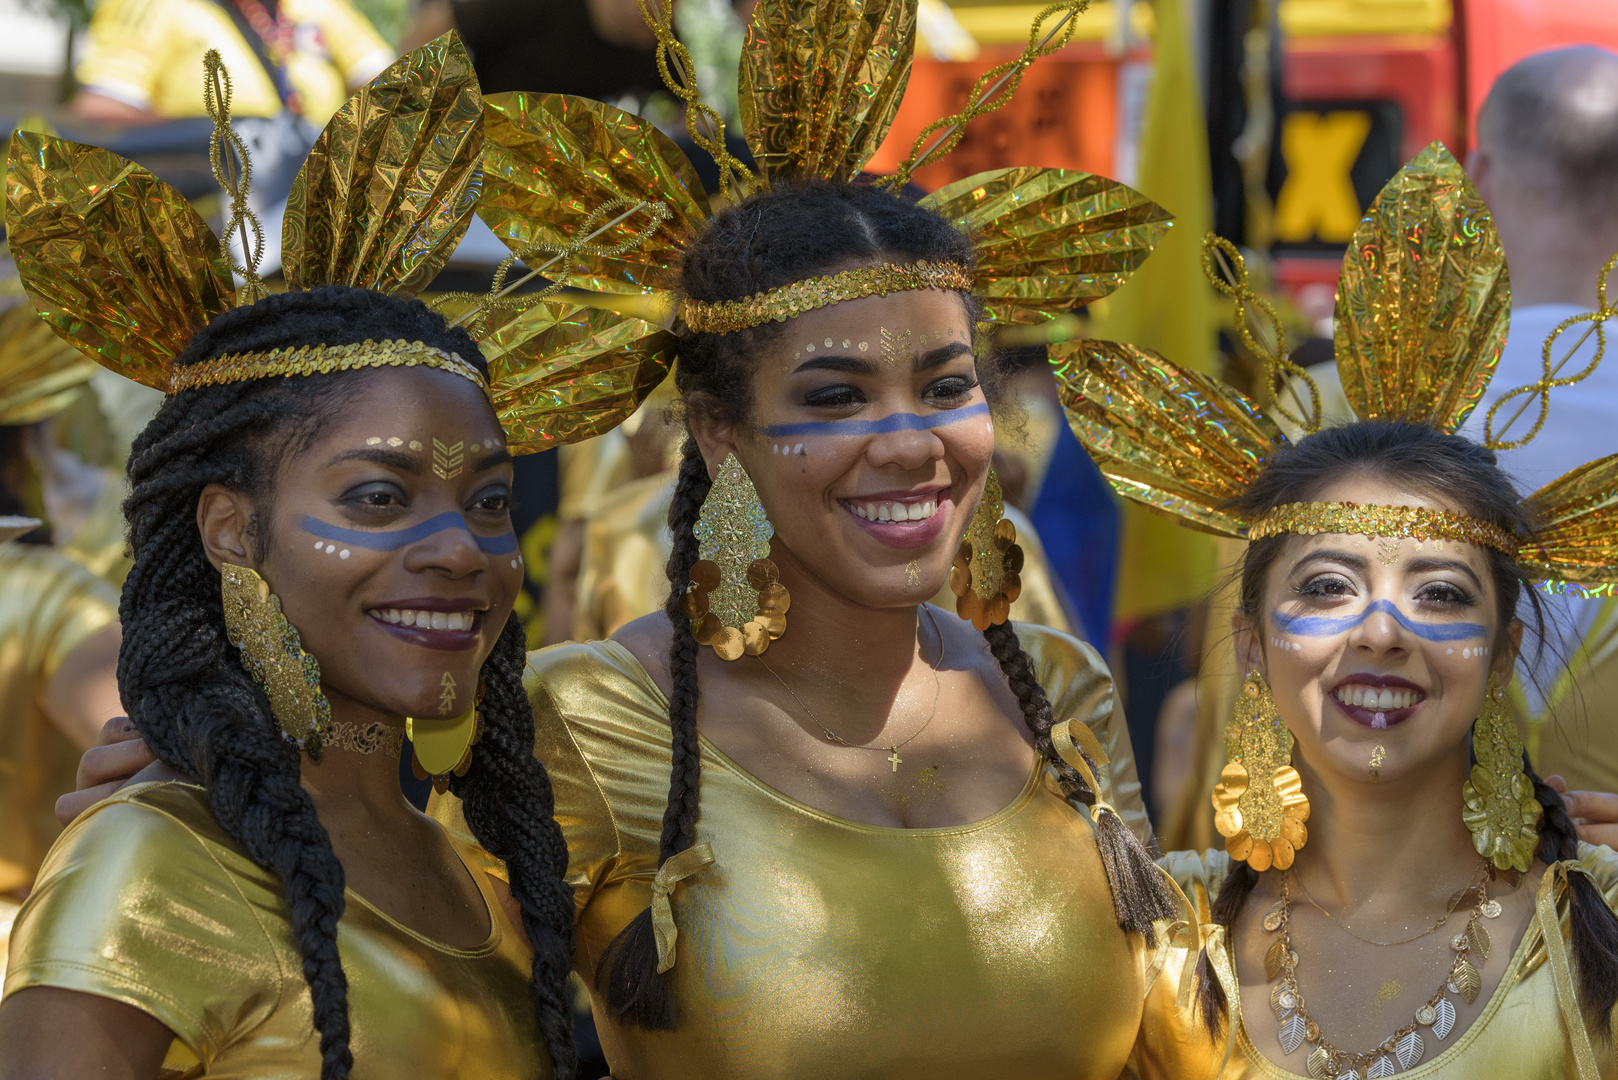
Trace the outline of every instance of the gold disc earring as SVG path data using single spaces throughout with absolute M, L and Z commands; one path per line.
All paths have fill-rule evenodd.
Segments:
M 1310 803 L 1302 789 L 1300 776 L 1291 765 L 1292 737 L 1280 715 L 1263 675 L 1256 671 L 1249 673 L 1224 733 L 1228 762 L 1212 795 L 1217 831 L 1226 838 L 1226 850 L 1233 859 L 1245 862 L 1260 873 L 1273 867 L 1284 870 L 1292 865 L 1296 851 L 1306 844 Z
M 699 543 L 699 560 L 691 566 L 690 585 L 682 598 L 682 610 L 691 621 L 693 637 L 701 644 L 711 646 L 720 658 L 733 661 L 744 655 L 759 655 L 784 634 L 791 594 L 779 581 L 778 569 L 769 556 L 773 531 L 755 487 L 733 452 L 725 457 L 703 503 L 693 532 Z
M 242 664 L 268 697 L 272 714 L 285 737 L 317 759 L 321 753 L 321 734 L 331 722 L 330 706 L 320 689 L 320 670 L 317 660 L 302 648 L 300 634 L 282 613 L 280 602 L 260 575 L 247 567 L 225 564 L 221 570 L 221 596 L 227 640 L 239 650 Z
M 1476 851 L 1500 870 L 1529 871 L 1538 845 L 1544 809 L 1535 796 L 1533 785 L 1523 770 L 1523 746 L 1503 703 L 1506 695 L 1497 672 L 1491 675 L 1485 697 L 1473 727 L 1473 751 L 1477 761 L 1463 787 L 1463 820 L 1472 834 Z
M 470 766 L 472 749 L 480 740 L 485 724 L 480 710 L 484 695 L 484 684 L 480 681 L 475 703 L 460 715 L 441 717 L 406 717 L 405 731 L 412 744 L 412 770 L 417 779 L 423 780 L 431 778 L 436 792 L 444 793 L 451 775 L 464 776 Z M 454 679 L 446 672 L 443 683 L 447 700 L 453 702 Z
M 1010 606 L 1020 595 L 1020 571 L 1023 565 L 1023 551 L 1017 543 L 1015 525 L 1005 518 L 1002 489 L 992 468 L 987 477 L 983 496 L 970 522 L 954 559 L 949 578 L 950 587 L 957 599 L 957 614 L 980 631 L 1008 621 Z

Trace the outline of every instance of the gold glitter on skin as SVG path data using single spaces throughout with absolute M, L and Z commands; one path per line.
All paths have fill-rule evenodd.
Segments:
M 435 475 L 442 479 L 452 479 L 458 477 L 463 471 L 465 458 L 464 439 L 449 445 L 435 437 L 432 439 L 433 455 L 432 469 Z
M 456 684 L 451 673 L 446 671 L 441 679 L 441 696 L 439 706 L 441 716 L 454 716 L 456 699 Z
M 921 582 L 918 563 L 916 560 L 912 560 L 905 566 L 906 584 L 913 587 L 919 586 Z
M 909 358 L 912 350 L 912 331 L 908 329 L 897 331 L 891 331 L 884 327 L 880 329 L 881 339 L 880 354 L 883 362 L 891 366 L 897 366 Z
M 1385 763 L 1385 748 L 1381 743 L 1373 747 L 1369 764 L 1369 779 L 1378 779 L 1380 767 Z

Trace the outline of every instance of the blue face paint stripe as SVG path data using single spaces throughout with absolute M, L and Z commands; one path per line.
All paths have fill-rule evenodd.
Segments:
M 981 402 L 955 410 L 924 415 L 909 413 L 896 413 L 875 421 L 853 420 L 816 421 L 765 427 L 764 434 L 771 438 L 784 438 L 807 435 L 851 436 L 865 436 L 894 433 L 901 431 L 923 431 L 947 426 L 975 417 L 987 417 L 990 411 L 987 403 Z
M 373 532 L 353 530 L 337 526 L 306 516 L 302 522 L 303 530 L 318 538 L 347 546 L 379 551 L 393 551 L 445 530 L 459 529 L 471 532 L 469 525 L 463 515 L 455 512 L 446 512 L 411 527 L 396 530 Z M 472 536 L 479 549 L 487 554 L 500 555 L 515 552 L 519 546 L 514 531 L 496 537 Z
M 1487 628 L 1481 624 L 1463 623 L 1426 625 L 1413 622 L 1389 600 L 1378 600 L 1369 605 L 1365 611 L 1357 615 L 1337 618 L 1288 615 L 1278 611 L 1273 616 L 1278 630 L 1295 636 L 1320 637 L 1336 635 L 1356 628 L 1374 613 L 1387 614 L 1407 631 L 1427 641 L 1442 642 L 1468 640 L 1487 636 Z

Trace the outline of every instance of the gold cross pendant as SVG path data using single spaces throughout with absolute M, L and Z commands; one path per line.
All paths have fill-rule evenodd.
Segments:
M 896 774 L 899 764 L 902 764 L 902 758 L 898 755 L 896 746 L 890 753 L 887 759 L 891 764 L 891 771 Z

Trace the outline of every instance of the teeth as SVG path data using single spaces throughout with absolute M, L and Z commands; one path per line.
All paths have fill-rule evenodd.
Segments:
M 898 522 L 927 520 L 937 513 L 937 502 L 930 499 L 915 503 L 891 502 L 843 503 L 849 510 L 862 519 L 881 522 Z
M 425 629 L 458 631 L 471 630 L 475 613 L 470 611 L 456 612 L 433 612 L 411 609 L 376 609 L 369 612 L 373 617 L 392 625 Z
M 1336 690 L 1333 696 L 1345 704 L 1380 712 L 1384 712 L 1407 708 L 1423 700 L 1423 695 L 1416 691 L 1405 689 L 1368 687 L 1359 685 L 1351 685 Z

